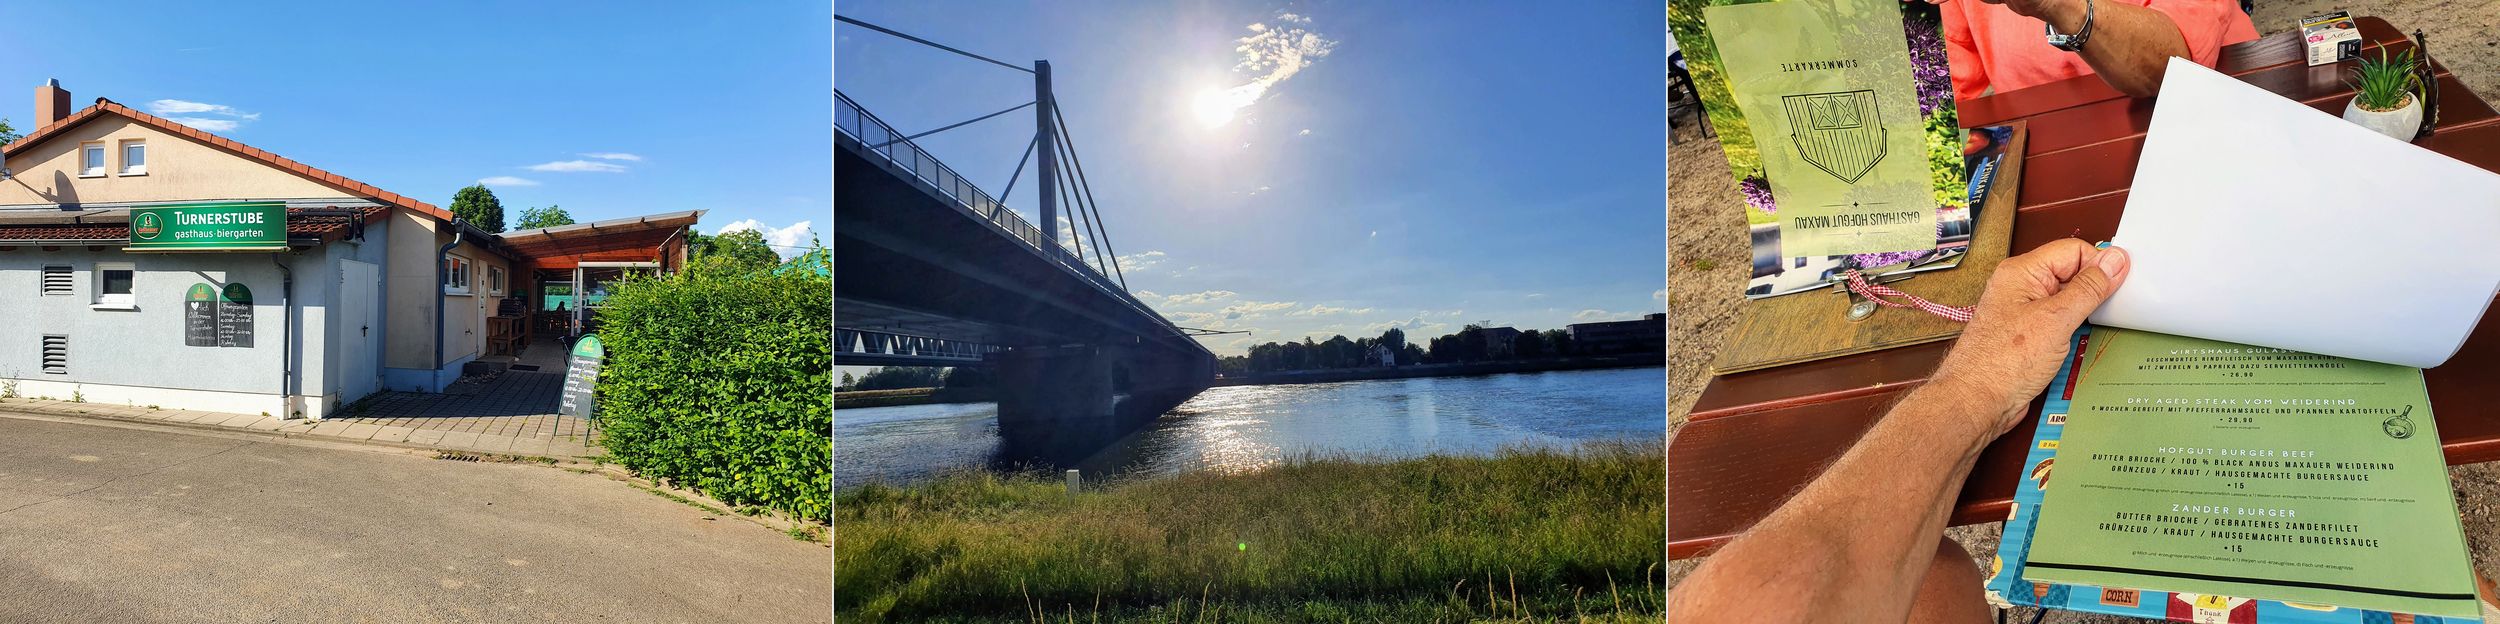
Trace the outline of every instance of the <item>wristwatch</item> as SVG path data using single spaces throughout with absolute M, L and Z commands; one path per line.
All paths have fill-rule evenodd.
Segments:
M 2080 52 L 2085 45 L 2093 30 L 2093 18 L 2094 10 L 2092 0 L 2084 0 L 2086 7 L 2086 15 L 2078 31 L 2070 35 L 2059 33 L 2053 25 L 2044 24 L 2047 41 L 2052 46 L 2068 52 Z

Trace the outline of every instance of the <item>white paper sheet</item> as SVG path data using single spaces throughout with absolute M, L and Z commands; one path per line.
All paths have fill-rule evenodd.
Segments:
M 2128 280 L 2089 320 L 2099 324 L 2427 368 L 2442 364 L 2456 352 L 2500 289 L 2500 175 L 2374 132 L 2180 58 L 2172 58 L 2166 74 L 2120 227 L 2112 243 L 2127 250 L 2133 263 Z

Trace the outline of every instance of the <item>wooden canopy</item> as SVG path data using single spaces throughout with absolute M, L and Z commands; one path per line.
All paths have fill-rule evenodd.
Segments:
M 681 268 L 686 258 L 689 234 L 704 211 L 694 210 L 502 233 L 499 238 L 530 267 L 536 269 L 572 269 L 585 262 L 658 262 L 663 271 L 674 271 Z

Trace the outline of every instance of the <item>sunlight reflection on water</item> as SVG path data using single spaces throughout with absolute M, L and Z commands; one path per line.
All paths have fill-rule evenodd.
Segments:
M 1567 446 L 1586 440 L 1663 438 L 1664 432 L 1664 381 L 1661 368 L 1639 368 L 1311 384 L 1212 388 L 1093 457 L 1071 466 L 992 466 L 1000 445 L 994 404 L 949 404 L 837 410 L 835 417 L 837 488 L 875 481 L 908 482 L 956 469 L 1081 469 L 1091 478 L 1153 478 L 1192 470 L 1243 471 L 1320 453 L 1383 458 L 1427 454 L 1489 454 L 1505 446 Z

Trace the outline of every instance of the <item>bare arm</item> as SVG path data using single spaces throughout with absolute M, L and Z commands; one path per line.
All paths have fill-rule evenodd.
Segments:
M 2092 0 L 2090 6 L 2094 29 L 2079 54 L 2105 82 L 2121 92 L 2134 97 L 2150 97 L 2157 94 L 2169 57 L 2192 57 L 2181 30 L 2167 15 L 2149 8 L 2105 0 Z M 1982 0 L 1992 3 L 2000 3 L 2022 15 L 2042 20 L 2062 33 L 2072 34 L 2081 29 L 2086 15 L 2086 0 Z
M 2068 335 L 2124 280 L 2127 256 L 2068 238 L 2005 261 L 1992 276 L 1978 312 L 1932 380 L 1903 399 L 1836 462 L 1798 494 L 1716 554 L 1675 591 L 1671 618 L 1698 621 L 1804 621 L 1812 609 L 1843 609 L 1871 621 L 1904 619 L 1972 464 L 1988 443 L 2016 424 L 2066 356 Z

